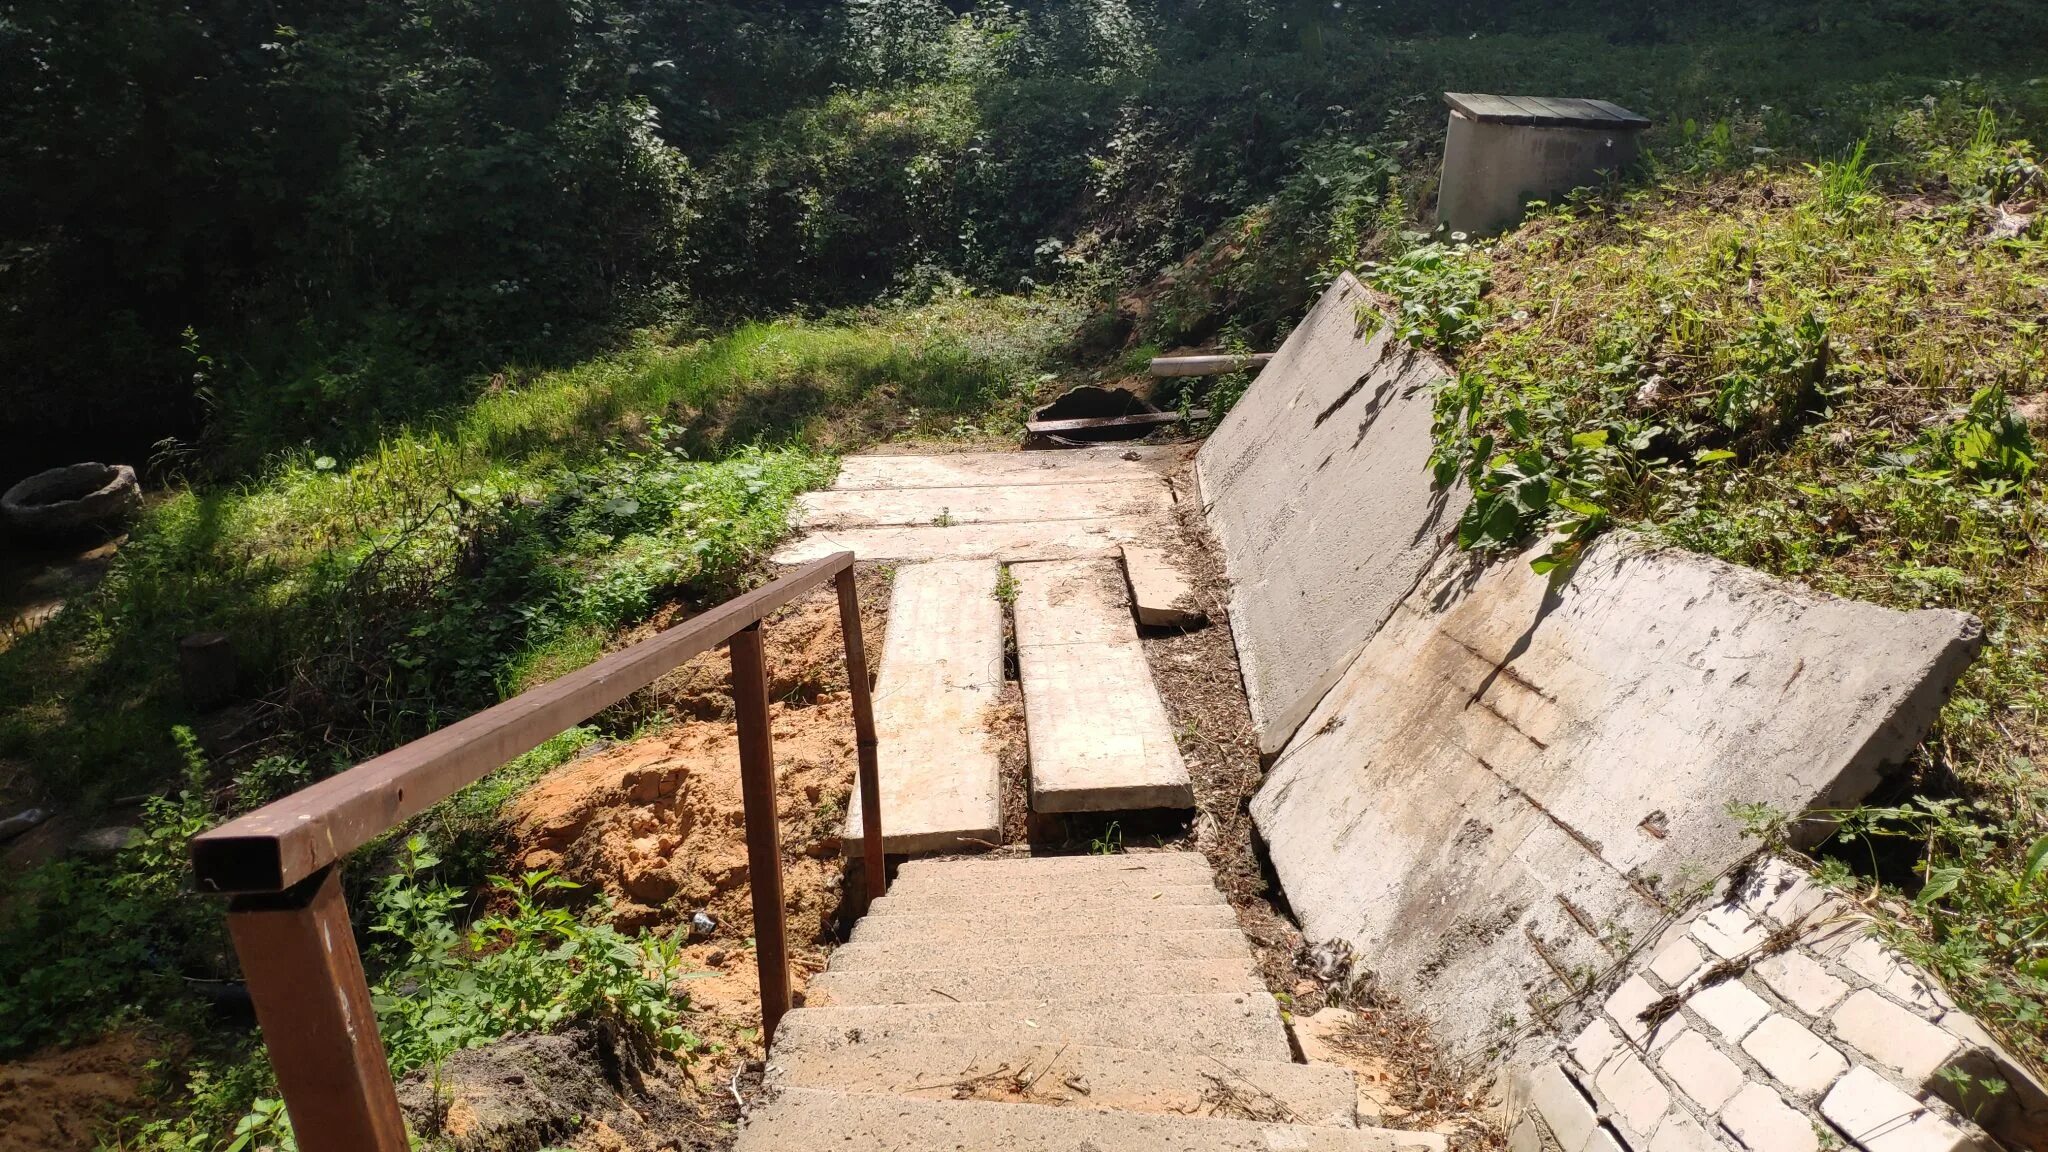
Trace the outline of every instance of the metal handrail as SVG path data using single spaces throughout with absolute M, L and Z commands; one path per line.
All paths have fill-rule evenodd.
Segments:
M 229 930 L 303 1152 L 407 1152 L 408 1140 L 339 881 L 339 863 L 346 855 L 563 731 L 629 696 L 697 655 L 726 644 L 730 651 L 765 1047 L 790 1005 L 788 950 L 767 681 L 759 624 L 769 614 L 830 580 L 836 584 L 857 736 L 866 897 L 871 901 L 886 892 L 875 725 L 851 553 L 841 551 L 615 654 L 199 835 L 190 846 L 200 890 L 230 895 Z

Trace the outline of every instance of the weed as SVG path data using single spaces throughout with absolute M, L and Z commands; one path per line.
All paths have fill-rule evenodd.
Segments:
M 1020 590 L 1020 585 L 1009 565 L 1004 565 L 1000 570 L 993 592 L 993 597 L 1007 609 L 1015 606 Z
M 1090 854 L 1103 856 L 1119 854 L 1123 851 L 1123 838 L 1119 822 L 1111 820 L 1099 835 L 1091 839 L 1089 848 Z

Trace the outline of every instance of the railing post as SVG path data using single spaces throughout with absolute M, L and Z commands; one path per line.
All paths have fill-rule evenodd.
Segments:
M 331 865 L 282 893 L 236 897 L 229 906 L 229 929 L 300 1149 L 304 1152 L 407 1152 L 409 1143 L 336 868 Z
M 764 1050 L 772 1042 L 774 1031 L 791 1004 L 784 892 L 767 677 L 760 628 L 757 622 L 732 635 L 729 646 L 738 736 L 745 827 L 762 1011 L 762 1039 Z
M 850 566 L 835 575 L 858 749 L 858 783 L 862 818 L 864 875 L 867 901 L 871 902 L 886 894 L 886 876 L 878 768 L 878 743 L 854 569 Z

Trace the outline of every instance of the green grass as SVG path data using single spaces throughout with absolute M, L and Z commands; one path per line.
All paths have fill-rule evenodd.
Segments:
M 1971 611 L 1986 625 L 1987 649 L 1957 688 L 1899 792 L 1854 815 L 1826 849 L 1829 876 L 1886 895 L 1907 951 L 1939 973 L 1962 1002 L 2037 1064 L 2048 1063 L 2048 782 L 2037 756 L 2048 735 L 2048 535 L 2040 442 L 2048 377 L 2048 248 L 2039 222 L 2016 238 L 1991 234 L 2002 210 L 2022 209 L 2043 177 L 2035 148 L 2004 133 L 1994 115 L 1952 98 L 1910 107 L 1874 142 L 1817 165 L 1762 165 L 1731 174 L 1664 169 L 1650 184 L 1544 214 L 1484 251 L 1407 262 L 1411 276 L 1377 276 L 1427 318 L 1448 300 L 1477 306 L 1477 334 L 1453 353 L 1459 379 L 1438 397 L 1439 476 L 1463 475 L 1475 497 L 1459 533 L 1466 547 L 1505 549 L 1539 531 L 1560 533 L 1546 564 L 1568 564 L 1586 540 L 1613 524 L 1635 526 L 1687 548 L 1893 608 L 1948 607 Z

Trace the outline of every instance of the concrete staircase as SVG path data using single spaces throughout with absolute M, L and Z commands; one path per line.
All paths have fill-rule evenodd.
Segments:
M 1008 858 L 910 862 L 810 987 L 806 1006 L 785 1016 L 770 1053 L 763 1099 L 751 1112 L 737 1142 L 738 1152 L 988 1150 L 1177 1149 L 1193 1152 L 1390 1152 L 1410 1148 L 1441 1152 L 1442 1136 L 1357 1127 L 1357 1085 L 1344 1068 L 1297 1063 L 1277 1004 L 1256 975 L 1250 951 L 1200 854 L 1164 852 L 1100 857 Z

